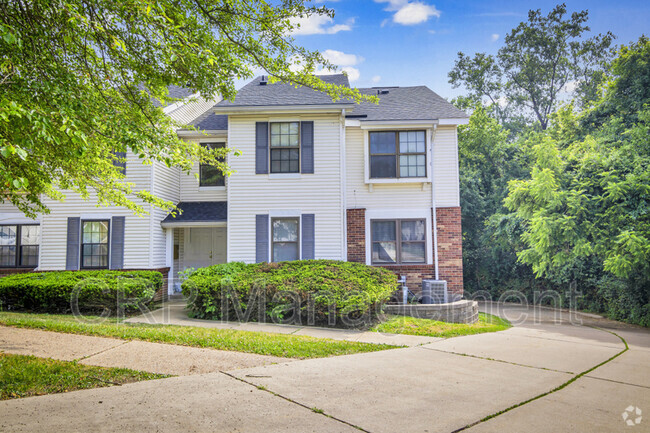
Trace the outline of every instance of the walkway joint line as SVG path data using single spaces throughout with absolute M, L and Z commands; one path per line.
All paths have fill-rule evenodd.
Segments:
M 625 349 L 606 360 L 578 374 L 566 382 L 553 389 L 511 406 L 496 413 L 488 416 L 451 432 L 452 433 L 457 433 L 468 429 L 517 408 L 527 404 L 563 389 L 582 377 L 613 360 L 629 350 L 628 342 L 624 338 L 612 331 L 597 327 L 587 325 L 588 327 L 615 335 L 617 337 L 624 343 Z
M 321 410 L 315 410 L 315 409 L 290 398 L 270 390 L 265 387 L 256 385 L 243 379 L 224 371 L 220 371 L 220 373 L 239 381 L 249 385 L 263 391 L 270 393 L 270 394 L 283 399 L 289 402 L 302 407 L 310 411 L 321 415 L 334 420 L 341 423 L 349 426 L 365 433 L 371 433 L 371 432 L 358 426 L 329 414 L 328 414 Z
M 95 353 L 73 360 L 77 362 L 84 360 L 85 360 L 103 353 L 117 348 L 122 346 L 131 342 L 131 340 L 127 341 L 124 341 L 112 347 L 104 349 Z M 69 334 L 72 335 L 74 334 Z

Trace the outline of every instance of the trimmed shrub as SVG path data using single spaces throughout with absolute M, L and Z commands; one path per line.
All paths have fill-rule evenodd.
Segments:
M 114 315 L 135 310 L 141 305 L 151 301 L 155 292 L 162 287 L 163 278 L 161 273 L 154 271 L 123 271 L 95 270 L 93 271 L 59 271 L 18 274 L 0 278 L 0 301 L 4 309 L 23 310 L 54 313 L 83 312 L 99 312 L 105 315 Z
M 397 276 L 388 270 L 356 263 L 327 260 L 306 260 L 289 262 L 248 264 L 235 262 L 198 269 L 192 273 L 182 285 L 183 293 L 188 299 L 188 306 L 195 317 L 204 319 L 266 322 L 270 320 L 276 323 L 337 326 L 351 328 L 369 326 L 380 312 L 382 306 L 397 288 Z

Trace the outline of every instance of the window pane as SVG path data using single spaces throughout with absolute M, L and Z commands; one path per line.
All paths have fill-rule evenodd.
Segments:
M 22 246 L 21 249 L 20 265 L 27 267 L 36 267 L 38 264 L 38 258 L 39 246 Z
M 2 226 L 0 229 L 0 245 L 16 245 L 16 226 Z
M 271 149 L 271 173 L 299 173 L 299 149 Z
M 396 242 L 373 242 L 372 249 L 372 263 L 396 263 Z
M 222 172 L 217 168 L 213 166 L 207 165 L 200 165 L 200 186 L 225 186 L 225 178 Z
M 396 157 L 388 155 L 386 156 L 371 156 L 370 159 L 371 168 L 371 172 L 370 176 L 373 178 L 394 178 L 397 176 L 396 169 Z
M 422 177 L 426 176 L 426 169 L 425 167 L 426 159 L 424 155 L 400 155 L 400 177 L 414 177 L 418 176 Z
M 425 135 L 424 131 L 406 131 L 399 133 L 400 147 L 400 153 L 425 153 Z
M 405 241 L 424 241 L 425 239 L 426 231 L 425 226 L 426 228 L 425 220 L 419 220 L 415 221 L 401 221 L 401 239 Z
M 298 219 L 273 219 L 273 241 L 296 242 L 298 241 Z
M 21 245 L 39 245 L 40 241 L 40 226 L 21 226 Z
M 425 260 L 425 242 L 403 242 L 401 248 L 401 262 L 418 263 L 423 263 Z
M 395 140 L 396 134 L 393 132 L 373 132 L 369 134 L 370 144 L 370 150 L 371 154 L 380 153 L 396 153 L 396 145 Z
M 280 133 L 280 124 L 278 123 L 272 123 L 271 126 L 271 134 L 275 135 Z
M 273 262 L 299 260 L 299 255 L 298 246 L 297 242 L 291 242 L 287 243 L 283 242 L 277 242 L 273 244 Z
M 372 242 L 383 241 L 396 241 L 396 221 L 372 221 Z
M 15 266 L 16 252 L 16 246 L 0 246 L 0 266 L 6 267 L 11 265 L 11 267 Z

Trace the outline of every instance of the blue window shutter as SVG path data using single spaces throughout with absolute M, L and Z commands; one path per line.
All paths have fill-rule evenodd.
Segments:
M 307 122 L 301 122 L 301 169 L 301 173 L 305 173 L 310 174 L 314 173 L 314 124 L 312 120 Z
M 302 214 L 302 260 L 313 260 L 315 257 L 315 214 Z
M 269 215 L 256 215 L 256 263 L 269 262 Z
M 255 170 L 256 174 L 268 174 L 268 155 L 269 153 L 268 122 L 256 122 L 256 154 L 255 156 L 256 166 Z
M 117 216 L 112 218 L 111 227 L 111 232 L 110 253 L 111 257 L 110 264 L 110 269 L 118 270 L 124 268 L 124 242 L 125 220 L 125 216 Z
M 69 217 L 67 227 L 67 235 L 66 258 L 66 270 L 79 270 L 80 239 L 80 217 Z

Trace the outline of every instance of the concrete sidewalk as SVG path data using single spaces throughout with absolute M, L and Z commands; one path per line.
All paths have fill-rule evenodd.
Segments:
M 202 374 L 292 361 L 291 359 L 237 352 L 198 348 L 166 344 L 88 336 L 0 326 L 0 352 L 25 355 L 31 355 L 68 361 L 78 361 L 83 364 L 107 367 L 118 367 L 163 374 L 180 375 Z
M 163 324 L 168 325 L 189 326 L 259 332 L 300 335 L 338 340 L 371 343 L 376 344 L 385 344 L 411 347 L 443 340 L 440 338 L 416 336 L 400 334 L 394 334 L 342 329 L 322 328 L 311 326 L 300 326 L 266 323 L 244 322 L 225 322 L 210 320 L 191 319 L 188 316 L 184 301 L 174 300 L 165 303 L 158 309 L 143 315 L 127 319 L 127 323 Z

